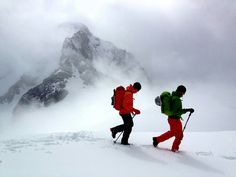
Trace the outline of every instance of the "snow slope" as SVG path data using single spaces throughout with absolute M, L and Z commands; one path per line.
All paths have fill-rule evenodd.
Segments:
M 151 137 L 160 134 L 156 133 L 133 132 L 130 138 L 131 146 L 125 146 L 113 143 L 109 132 L 94 132 L 81 131 L 81 132 L 44 134 L 20 137 L 12 139 L 8 138 L 0 138 L 0 176 L 3 177 L 151 177 L 155 176 L 166 177 L 236 177 L 236 145 L 235 141 L 236 137 L 236 131 L 218 132 L 210 132 L 186 133 L 179 153 L 174 153 L 169 150 L 172 140 L 159 145 L 159 148 L 154 148 L 151 143 Z

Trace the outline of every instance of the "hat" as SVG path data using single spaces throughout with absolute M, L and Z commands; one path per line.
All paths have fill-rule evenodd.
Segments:
M 133 86 L 137 91 L 141 90 L 141 84 L 139 82 L 135 82 L 133 85 Z
M 182 85 L 179 85 L 176 90 L 177 92 L 181 92 L 185 93 L 186 91 L 186 87 Z

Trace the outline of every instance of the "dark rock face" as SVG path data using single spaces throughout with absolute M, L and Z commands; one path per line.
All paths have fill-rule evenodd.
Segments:
M 21 98 L 18 104 L 18 106 L 21 105 L 28 105 L 34 103 L 41 103 L 45 105 L 43 106 L 47 106 L 51 103 L 57 102 L 63 99 L 68 93 L 69 92 L 65 90 L 67 79 L 71 77 L 71 75 L 65 72 L 61 71 L 55 71 L 52 75 L 47 78 L 40 84 L 26 92 Z

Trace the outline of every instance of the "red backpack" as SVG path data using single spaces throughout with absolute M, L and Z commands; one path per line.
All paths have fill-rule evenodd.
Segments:
M 119 111 L 120 110 L 121 110 L 123 102 L 123 98 L 125 93 L 125 88 L 122 86 L 117 87 L 115 90 L 114 88 L 114 93 L 112 97 L 111 96 L 112 103 L 111 101 L 111 106 L 112 104 L 114 108 Z

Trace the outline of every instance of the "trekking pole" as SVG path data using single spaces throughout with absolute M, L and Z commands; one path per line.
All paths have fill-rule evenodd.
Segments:
M 192 113 L 190 111 L 190 113 L 186 122 L 184 126 L 183 131 L 183 133 L 186 127 L 190 117 Z
M 115 144 L 119 138 L 123 133 L 125 131 L 122 131 L 114 142 Z
M 115 141 L 114 140 L 114 145 L 116 143 L 119 138 L 124 132 L 124 129 L 119 135 Z M 135 114 L 133 114 L 132 119 L 137 115 Z

